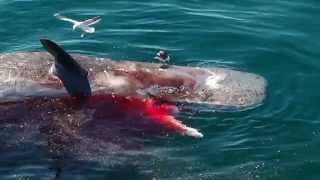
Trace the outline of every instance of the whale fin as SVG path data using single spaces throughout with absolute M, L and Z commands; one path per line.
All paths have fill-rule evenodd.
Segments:
M 57 63 L 61 65 L 66 69 L 69 71 L 71 71 L 79 73 L 79 75 L 84 76 L 86 77 L 88 73 L 85 69 L 80 66 L 72 57 L 59 46 L 57 44 L 50 40 L 44 39 L 42 39 L 40 40 L 44 48 L 46 48 L 49 53 L 55 57 L 55 63 Z
M 87 96 L 91 95 L 91 90 L 88 78 L 87 79 L 88 74 L 87 70 L 86 70 L 78 63 L 66 52 L 58 45 L 52 41 L 47 39 L 40 39 L 40 41 L 45 49 L 55 58 L 54 68 L 53 68 L 55 72 L 53 72 L 63 83 L 66 89 L 71 96 Z

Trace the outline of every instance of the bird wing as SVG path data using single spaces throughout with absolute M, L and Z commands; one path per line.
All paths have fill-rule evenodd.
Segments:
M 90 27 L 82 24 L 82 25 L 79 26 L 80 29 L 87 33 L 94 33 L 95 32 L 95 28 L 94 27 Z
M 94 17 L 90 19 L 86 20 L 82 22 L 84 25 L 89 26 L 93 25 L 101 21 L 101 17 L 99 16 L 95 16 L 97 17 Z
M 68 18 L 64 16 L 61 16 L 61 15 L 57 13 L 53 15 L 55 16 L 55 17 L 63 21 L 65 21 L 70 22 L 74 24 L 79 23 L 78 21 Z

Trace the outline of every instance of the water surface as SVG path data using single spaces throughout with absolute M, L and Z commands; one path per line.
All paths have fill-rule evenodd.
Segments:
M 202 140 L 173 135 L 148 139 L 141 150 L 128 152 L 124 155 L 112 155 L 102 145 L 92 149 L 88 148 L 87 155 L 83 152 L 65 160 L 57 160 L 52 158 L 44 141 L 34 142 L 25 140 L 41 139 L 36 128 L 7 137 L 1 137 L 0 143 L 8 143 L 0 147 L 0 179 L 54 179 L 58 172 L 58 178 L 79 179 L 231 179 L 318 179 L 320 164 L 319 152 L 320 140 L 319 86 L 320 70 L 319 54 L 320 44 L 320 5 L 318 1 L 312 0 L 300 1 L 296 0 L 260 1 L 247 0 L 237 1 L 228 0 L 220 1 L 201 0 L 151 1 L 138 0 L 130 1 L 113 0 L 105 1 L 66 1 L 14 0 L 8 1 L 0 0 L 0 31 L 1 35 L 0 52 L 38 51 L 43 50 L 39 42 L 39 38 L 48 38 L 58 42 L 71 52 L 129 60 L 150 61 L 158 49 L 168 50 L 172 56 L 172 63 L 187 66 L 214 67 L 225 67 L 260 74 L 268 80 L 268 95 L 263 105 L 255 109 L 243 112 L 228 113 L 211 111 L 197 112 L 182 112 L 177 115 L 183 122 L 202 131 L 205 136 Z M 98 32 L 81 39 L 80 34 L 71 31 L 71 26 L 54 18 L 53 14 L 58 13 L 78 19 L 99 15 L 104 19 L 96 26 Z M 25 139 L 22 144 L 19 138 Z

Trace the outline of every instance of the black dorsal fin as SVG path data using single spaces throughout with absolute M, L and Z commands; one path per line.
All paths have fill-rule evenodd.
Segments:
M 66 89 L 71 96 L 81 96 L 79 97 L 87 96 L 91 95 L 91 90 L 89 81 L 87 77 L 88 76 L 88 72 L 82 67 L 66 52 L 59 46 L 55 43 L 49 40 L 45 39 L 40 39 L 41 42 L 44 47 L 51 55 L 55 57 L 54 70 L 56 72 L 53 72 L 63 83 Z
M 51 55 L 55 57 L 55 59 L 56 63 L 62 66 L 69 71 L 80 73 L 78 74 L 82 76 L 87 76 L 88 72 L 83 68 L 66 52 L 62 48 L 52 41 L 47 39 L 40 39 L 41 42 L 43 46 Z

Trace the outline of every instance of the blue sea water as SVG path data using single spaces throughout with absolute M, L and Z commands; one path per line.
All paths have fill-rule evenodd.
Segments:
M 319 51 L 320 47 L 320 2 L 315 0 L 280 0 L 276 1 L 264 0 L 257 1 L 249 0 L 236 1 L 232 0 L 215 1 L 211 0 L 169 0 L 153 1 L 139 0 L 125 1 L 121 0 L 97 1 L 71 0 L 67 1 L 59 0 L 52 1 L 38 0 L 0 0 L 0 52 L 43 51 L 38 39 L 48 38 L 59 42 L 70 52 L 122 59 L 142 61 L 150 61 L 158 49 L 168 50 L 172 56 L 172 63 L 187 66 L 212 67 L 222 67 L 255 73 L 264 76 L 268 82 L 267 97 L 263 104 L 257 108 L 242 112 L 221 112 L 209 111 L 193 113 L 182 112 L 177 115 L 184 123 L 201 130 L 205 135 L 203 139 L 194 139 L 173 135 L 149 140 L 140 151 L 127 152 L 123 155 L 115 155 L 108 151 L 103 151 L 104 146 L 99 146 L 89 152 L 84 151 L 64 160 L 56 160 L 50 156 L 44 142 L 30 143 L 8 143 L 11 145 L 0 145 L 0 179 L 157 179 L 211 179 L 320 179 L 320 115 L 319 111 L 320 89 L 319 81 L 320 75 Z M 52 14 L 57 13 L 77 19 L 83 19 L 99 15 L 104 19 L 96 26 L 96 32 L 81 39 L 79 33 L 73 32 L 70 25 L 54 18 Z M 18 135 L 16 139 L 28 139 L 28 131 Z M 5 142 L 6 137 L 0 137 L 0 142 Z

